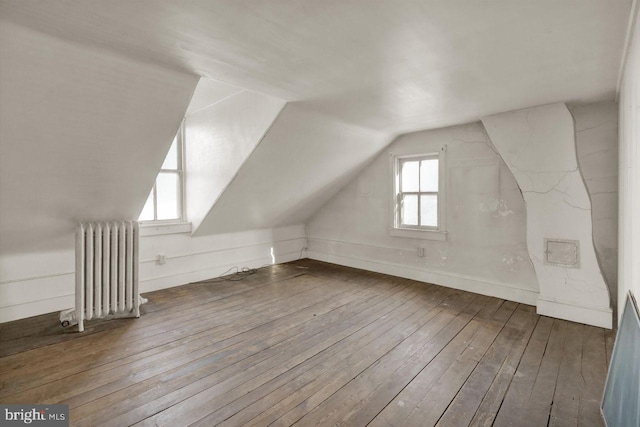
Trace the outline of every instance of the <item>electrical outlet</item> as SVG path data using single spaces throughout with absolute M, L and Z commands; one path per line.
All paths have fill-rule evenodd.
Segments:
M 417 250 L 417 256 L 420 257 L 425 257 L 425 248 L 423 247 L 418 247 Z
M 164 254 L 158 254 L 156 258 L 156 263 L 157 265 L 161 265 L 166 264 L 166 258 Z

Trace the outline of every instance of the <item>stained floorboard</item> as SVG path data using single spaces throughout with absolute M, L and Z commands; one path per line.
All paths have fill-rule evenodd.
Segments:
M 610 331 L 536 315 L 534 307 L 475 294 L 311 260 L 302 260 L 259 270 L 254 274 L 207 281 L 149 293 L 141 319 L 88 322 L 85 334 L 59 328 L 55 313 L 0 325 L 0 403 L 64 403 L 70 406 L 71 424 L 75 426 L 203 426 L 331 425 L 370 426 L 565 425 L 603 426 L 598 408 L 614 335 Z

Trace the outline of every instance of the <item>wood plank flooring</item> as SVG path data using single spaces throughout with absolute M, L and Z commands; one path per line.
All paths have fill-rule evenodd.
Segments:
M 404 426 L 603 426 L 598 407 L 614 336 L 611 331 L 536 315 L 535 307 L 399 278 L 308 260 L 268 267 L 234 281 L 216 279 L 150 293 L 141 319 L 87 322 L 83 335 L 59 328 L 56 313 L 0 325 L 0 403 L 69 403 L 72 426 L 239 426 L 295 425 Z

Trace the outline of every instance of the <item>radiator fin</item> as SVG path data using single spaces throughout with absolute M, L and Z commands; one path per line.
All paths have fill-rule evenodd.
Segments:
M 138 271 L 139 265 L 139 227 L 137 221 L 115 221 L 99 223 L 83 223 L 78 226 L 76 237 L 76 317 L 81 332 L 84 328 L 83 321 L 110 316 L 120 316 L 129 314 L 136 317 L 140 315 L 139 279 Z

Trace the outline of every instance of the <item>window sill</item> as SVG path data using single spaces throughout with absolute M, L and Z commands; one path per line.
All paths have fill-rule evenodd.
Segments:
M 140 223 L 140 237 L 144 237 L 162 235 L 185 233 L 191 233 L 192 227 L 191 222 L 169 222 L 165 223 L 159 222 L 149 222 L 145 223 Z
M 412 238 L 417 239 L 428 240 L 447 241 L 447 232 L 438 230 L 411 229 L 389 228 L 388 230 L 390 235 L 395 237 Z

